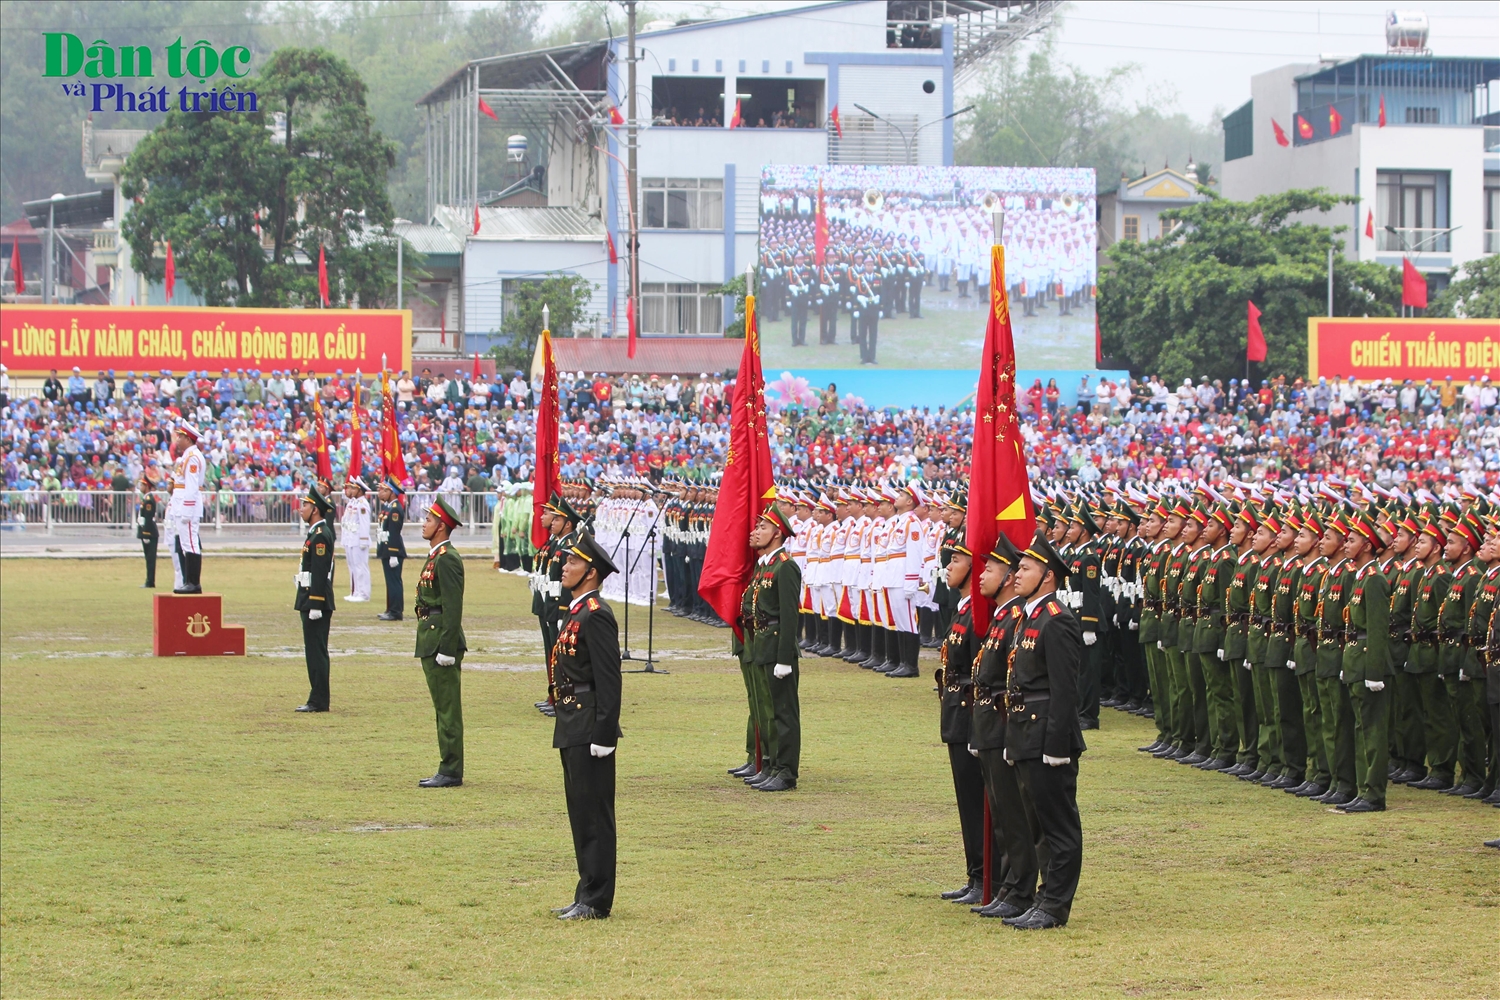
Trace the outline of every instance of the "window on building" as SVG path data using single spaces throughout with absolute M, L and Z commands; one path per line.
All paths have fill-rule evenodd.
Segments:
M 1438 107 L 1416 107 L 1408 106 L 1405 110 L 1405 123 L 1410 124 L 1438 124 L 1440 120 L 1440 112 Z
M 723 297 L 713 291 L 720 286 L 711 284 L 679 283 L 641 283 L 641 333 L 680 336 L 701 335 L 717 335 L 722 333 Z
M 718 230 L 723 228 L 723 178 L 642 178 L 642 229 L 699 229 Z
M 1253 155 L 1253 100 L 1223 118 L 1224 137 L 1224 158 L 1226 162 Z
M 1500 253 L 1500 173 L 1486 173 L 1484 178 L 1485 214 L 1484 253 Z
M 737 78 L 738 92 L 747 96 L 740 98 L 743 127 L 788 128 L 820 128 L 824 126 L 824 116 L 822 112 L 824 81 L 820 79 L 766 78 Z
M 1450 252 L 1450 239 L 1447 233 L 1449 206 L 1449 185 L 1447 172 L 1424 172 L 1380 171 L 1377 176 L 1377 203 L 1376 208 L 1377 250 L 1404 252 Z
M 1136 215 L 1125 215 L 1123 218 L 1123 225 L 1122 240 L 1136 242 L 1140 242 L 1140 217 Z
M 721 127 L 725 122 L 723 115 L 724 78 L 719 76 L 703 77 L 655 76 L 652 80 L 652 126 L 688 126 Z

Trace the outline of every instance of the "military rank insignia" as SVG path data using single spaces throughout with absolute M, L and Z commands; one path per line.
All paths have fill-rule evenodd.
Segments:
M 590 612 L 596 612 L 600 610 L 601 605 L 597 598 L 589 597 L 586 602 L 586 606 Z
M 1050 601 L 1046 604 L 1050 615 L 1057 615 L 1061 613 L 1061 607 L 1054 601 Z

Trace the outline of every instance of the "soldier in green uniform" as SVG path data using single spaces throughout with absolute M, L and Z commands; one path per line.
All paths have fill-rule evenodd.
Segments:
M 1198 766 L 1204 770 L 1228 770 L 1235 766 L 1242 737 L 1236 718 L 1236 674 L 1243 672 L 1242 664 L 1230 664 L 1224 652 L 1225 600 L 1233 572 L 1235 554 L 1228 538 L 1231 525 L 1230 515 L 1223 507 L 1216 505 L 1205 512 L 1202 536 L 1204 551 L 1194 599 L 1196 618 L 1192 645 L 1204 678 L 1204 710 L 1209 722 L 1211 748 L 1208 760 Z
M 1451 705 L 1450 725 L 1456 732 L 1458 770 L 1451 785 L 1440 790 L 1449 794 L 1466 795 L 1482 787 L 1486 769 L 1485 762 L 1488 740 L 1486 736 L 1476 686 L 1470 679 L 1479 673 L 1473 659 L 1468 629 L 1470 614 L 1485 568 L 1475 557 L 1480 545 L 1481 533 L 1469 515 L 1463 515 L 1450 529 L 1444 555 L 1453 568 L 1448 591 L 1439 613 L 1439 629 L 1443 638 L 1438 667 Z
M 1439 671 L 1440 647 L 1439 617 L 1450 585 L 1450 576 L 1442 560 L 1447 536 L 1438 520 L 1428 517 L 1422 523 L 1412 551 L 1417 562 L 1412 596 L 1411 639 L 1405 670 L 1411 678 L 1416 694 L 1417 713 L 1422 726 L 1425 761 L 1416 774 L 1405 776 L 1403 782 L 1413 789 L 1434 790 L 1451 786 L 1456 764 L 1457 735 L 1452 723 L 1451 704 Z
M 1489 627 L 1500 592 L 1500 549 L 1496 549 L 1500 538 L 1489 528 L 1482 539 L 1476 560 L 1486 568 L 1476 591 L 1468 628 L 1470 639 L 1471 666 L 1466 672 L 1466 682 L 1475 688 L 1473 696 L 1479 708 L 1485 713 L 1481 720 L 1481 727 L 1489 729 L 1487 697 L 1487 674 L 1489 639 Z M 1463 798 L 1486 799 L 1493 793 L 1500 760 L 1491 752 L 1489 756 L 1489 771 L 1476 788 L 1462 792 Z M 1494 745 L 1495 733 L 1489 732 L 1490 751 Z M 1477 530 L 1485 530 L 1478 521 L 1473 521 Z
M 1301 577 L 1300 563 L 1296 555 L 1297 538 L 1300 532 L 1300 517 L 1294 509 L 1288 513 L 1277 534 L 1276 549 L 1280 564 L 1272 597 L 1271 628 L 1274 641 L 1268 645 L 1265 679 L 1269 687 L 1267 709 L 1274 714 L 1267 726 L 1275 773 L 1269 767 L 1260 784 L 1286 791 L 1301 787 L 1306 781 L 1308 753 L 1300 684 L 1296 673 L 1295 646 L 1297 634 L 1297 599 Z
M 773 502 L 751 530 L 750 545 L 758 557 L 742 601 L 740 617 L 742 641 L 737 638 L 733 648 L 756 687 L 751 698 L 769 700 L 769 713 L 764 702 L 758 710 L 752 699 L 752 718 L 759 714 L 761 766 L 756 774 L 746 776 L 746 783 L 759 791 L 778 792 L 796 788 L 800 759 L 800 707 L 798 699 L 799 663 L 796 630 L 801 589 L 801 572 L 784 548 L 784 541 L 793 533 L 788 521 Z
M 156 520 L 159 507 L 154 488 L 149 479 L 142 477 L 137 484 L 140 497 L 137 512 L 137 524 L 135 536 L 141 542 L 146 568 L 146 578 L 141 588 L 154 589 L 159 538 L 159 531 Z
M 1163 535 L 1167 542 L 1162 554 L 1158 626 L 1158 658 L 1163 665 L 1163 694 L 1155 700 L 1158 712 L 1165 711 L 1170 720 L 1167 748 L 1152 754 L 1163 759 L 1182 760 L 1194 755 L 1190 696 L 1187 691 L 1186 665 L 1178 645 L 1179 625 L 1178 595 L 1186 566 L 1190 542 L 1196 539 L 1196 525 L 1188 535 L 1189 512 L 1183 504 L 1177 503 L 1169 508 L 1164 507 L 1165 519 Z
M 1353 801 L 1334 804 L 1347 814 L 1385 811 L 1389 743 L 1386 683 L 1392 669 L 1388 658 L 1390 597 L 1388 581 L 1377 563 L 1387 544 L 1367 514 L 1351 515 L 1344 553 L 1352 566 L 1350 592 L 1344 608 L 1345 635 L 1341 679 L 1352 706 L 1354 725 L 1354 767 L 1357 796 Z
M 1485 691 L 1491 740 L 1490 749 L 1490 793 L 1483 798 L 1484 803 L 1500 807 L 1500 593 L 1492 600 L 1490 616 L 1485 633 L 1486 637 L 1481 659 L 1485 665 L 1486 685 Z M 1485 542 L 1490 548 L 1490 557 L 1500 566 L 1500 535 L 1492 522 Z M 1500 848 L 1500 840 L 1487 841 L 1485 845 Z M 1486 584 L 1492 583 L 1487 575 Z
M 1161 646 L 1160 618 L 1163 613 L 1162 587 L 1166 564 L 1174 544 L 1175 530 L 1169 535 L 1166 528 L 1167 511 L 1164 505 L 1157 503 L 1149 507 L 1139 529 L 1140 536 L 1147 544 L 1139 565 L 1139 591 L 1142 596 L 1138 635 L 1145 656 L 1152 715 L 1158 733 L 1155 741 L 1138 749 L 1160 758 L 1176 751 L 1171 739 L 1173 730 L 1165 654 Z
M 1193 508 L 1185 520 L 1180 537 L 1185 543 L 1178 576 L 1176 595 L 1178 660 L 1174 680 L 1178 695 L 1179 713 L 1183 721 L 1180 731 L 1188 755 L 1178 759 L 1178 763 L 1194 766 L 1212 761 L 1213 740 L 1210 730 L 1204 671 L 1194 644 L 1198 614 L 1197 601 L 1198 586 L 1211 548 L 1201 537 L 1208 520 L 1202 509 Z
M 311 690 L 305 703 L 296 708 L 297 712 L 327 712 L 330 705 L 330 660 L 328 650 L 328 639 L 334 604 L 333 582 L 335 533 L 327 519 L 335 512 L 332 502 L 314 487 L 309 488 L 301 503 L 301 517 L 308 528 L 301 552 L 300 570 L 296 576 L 297 589 L 294 608 L 301 614 L 306 666 Z
M 1285 790 L 1300 798 L 1317 798 L 1328 791 L 1332 781 L 1327 754 L 1322 735 L 1322 712 L 1317 679 L 1317 609 L 1323 574 L 1328 567 L 1326 558 L 1318 550 L 1323 532 L 1317 511 L 1308 509 L 1299 513 L 1294 524 L 1296 532 L 1292 557 L 1298 563 L 1294 600 L 1294 638 L 1290 663 L 1296 679 L 1301 708 L 1301 733 L 1306 746 L 1309 769 L 1302 784 Z
M 1015 652 L 1010 661 L 1005 697 L 1008 713 L 1004 759 L 1015 767 L 1019 784 L 1034 806 L 1037 826 L 1032 833 L 1044 841 L 1049 855 L 1035 904 L 1026 913 L 1005 919 L 1006 924 L 1024 930 L 1058 928 L 1067 924 L 1080 877 L 1082 861 L 1082 832 L 1076 799 L 1079 758 L 1086 748 L 1077 715 L 1078 674 L 1082 657 L 1081 628 L 1077 619 L 1055 599 L 1055 587 L 1067 577 L 1066 564 L 1040 533 L 1018 559 L 1016 587 L 1024 603 L 1015 638 Z
M 1225 661 L 1238 671 L 1249 664 L 1255 700 L 1254 710 L 1259 718 L 1264 712 L 1264 693 L 1261 675 L 1265 674 L 1264 653 L 1264 628 L 1252 627 L 1254 588 L 1261 562 L 1268 546 L 1262 542 L 1265 532 L 1260 531 L 1255 512 L 1247 505 L 1235 514 L 1230 533 L 1230 543 L 1238 549 L 1224 598 L 1225 626 L 1222 650 Z M 1229 775 L 1244 777 L 1260 772 L 1261 762 L 1266 759 L 1266 731 L 1259 731 L 1257 743 L 1247 747 L 1242 739 L 1237 764 L 1224 772 Z M 1262 656 L 1262 662 L 1250 655 L 1252 634 Z
M 590 533 L 581 531 L 573 538 L 565 559 L 561 579 L 570 596 L 552 654 L 557 699 L 553 746 L 559 750 L 564 776 L 564 788 L 579 878 L 573 903 L 555 910 L 560 920 L 607 918 L 612 910 L 616 881 L 617 833 L 615 809 L 616 759 L 614 755 L 621 733 L 622 678 L 618 628 L 611 609 L 598 593 L 603 580 L 617 569 Z
M 383 571 L 387 593 L 386 610 L 376 618 L 386 621 L 399 621 L 403 619 L 404 607 L 404 589 L 402 577 L 402 567 L 407 555 L 402 534 L 404 523 L 404 490 L 393 477 L 388 476 L 379 485 L 377 495 L 379 502 L 377 544 L 377 559 Z
M 463 782 L 463 728 L 460 673 L 463 656 L 467 647 L 462 625 L 464 592 L 464 568 L 462 558 L 449 541 L 450 533 L 463 523 L 447 501 L 439 496 L 428 510 L 421 534 L 431 547 L 416 587 L 415 615 L 417 622 L 415 656 L 421 660 L 435 712 L 440 761 L 436 774 L 417 783 L 424 788 L 459 787 Z
M 1331 564 L 1321 577 L 1315 614 L 1316 628 L 1316 674 L 1321 715 L 1322 744 L 1330 766 L 1331 782 L 1327 792 L 1312 801 L 1336 806 L 1352 801 L 1356 794 L 1356 780 L 1353 708 L 1346 688 L 1340 679 L 1345 631 L 1344 608 L 1352 589 L 1352 567 L 1343 552 L 1349 527 L 1339 514 L 1332 514 L 1325 522 L 1320 551 Z
M 1412 641 L 1412 612 L 1415 592 L 1420 582 L 1417 577 L 1419 562 L 1412 551 L 1421 528 L 1407 511 L 1401 510 L 1393 515 L 1390 525 L 1393 537 L 1386 573 L 1390 584 L 1391 660 L 1394 672 L 1387 682 L 1390 690 L 1388 701 L 1391 707 L 1391 782 L 1402 784 L 1424 777 L 1425 742 L 1418 708 L 1420 696 L 1413 675 L 1406 668 Z
M 1101 584 L 1102 560 L 1097 538 L 1101 532 L 1085 500 L 1079 499 L 1074 510 L 1069 535 L 1073 540 L 1070 576 L 1070 590 L 1073 605 L 1082 628 L 1083 654 L 1079 701 L 1080 727 L 1085 730 L 1098 729 L 1104 646 L 1102 639 L 1106 636 L 1112 607 L 1108 603 L 1109 596 Z

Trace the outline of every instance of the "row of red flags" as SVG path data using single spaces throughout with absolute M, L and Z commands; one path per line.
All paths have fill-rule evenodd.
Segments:
M 1294 123 L 1299 137 L 1305 140 L 1313 139 L 1316 131 L 1310 120 L 1302 113 L 1294 113 Z M 1340 134 L 1344 123 L 1343 117 L 1334 105 L 1329 104 L 1328 110 L 1329 134 L 1333 136 Z M 1280 124 L 1272 117 L 1271 122 L 1276 142 L 1282 147 L 1291 146 L 1291 141 Z M 1378 127 L 1386 127 L 1387 121 L 1385 103 L 1383 94 L 1379 98 Z

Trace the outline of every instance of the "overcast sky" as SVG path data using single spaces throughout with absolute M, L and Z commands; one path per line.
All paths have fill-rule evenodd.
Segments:
M 1059 51 L 1065 60 L 1095 74 L 1124 62 L 1141 67 L 1129 93 L 1133 100 L 1157 104 L 1164 110 L 1178 108 L 1203 121 L 1216 110 L 1231 111 L 1249 98 L 1250 76 L 1292 62 L 1316 62 L 1322 54 L 1352 55 L 1384 52 L 1384 15 L 1390 8 L 1426 10 L 1431 24 L 1430 45 L 1436 55 L 1500 56 L 1500 5 L 1491 0 L 1413 3 L 1347 2 L 1304 3 L 1248 0 L 1213 2 L 1178 0 L 1074 0 L 1063 9 Z M 775 0 L 707 3 L 667 1 L 652 4 L 677 16 L 720 16 L 802 6 L 806 3 Z

